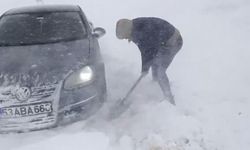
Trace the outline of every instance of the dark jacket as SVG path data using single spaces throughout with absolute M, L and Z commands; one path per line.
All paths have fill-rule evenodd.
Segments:
M 142 62 L 142 72 L 147 72 L 151 66 L 154 58 L 162 45 L 162 43 L 164 43 L 173 35 L 175 31 L 175 27 L 166 21 L 159 18 L 147 17 L 141 17 L 143 18 L 139 18 L 133 19 L 132 41 L 138 46 L 141 52 Z

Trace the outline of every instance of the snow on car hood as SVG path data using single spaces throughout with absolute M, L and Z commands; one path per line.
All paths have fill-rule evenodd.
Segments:
M 37 86 L 53 82 L 54 83 L 58 82 L 64 78 L 66 74 L 67 74 L 72 70 L 78 69 L 87 63 L 89 55 L 89 39 L 85 39 L 81 40 L 59 43 L 46 44 L 40 45 L 20 46 L 0 47 L 0 61 L 1 59 L 0 68 L 0 86 L 2 87 L 16 84 L 28 86 Z

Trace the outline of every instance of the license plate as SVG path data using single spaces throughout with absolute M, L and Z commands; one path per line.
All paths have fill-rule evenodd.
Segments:
M 15 118 L 20 117 L 33 116 L 43 114 L 51 113 L 53 111 L 52 104 L 51 102 L 43 102 L 41 103 L 37 103 L 26 105 L 21 105 L 8 107 L 0 108 L 0 118 Z

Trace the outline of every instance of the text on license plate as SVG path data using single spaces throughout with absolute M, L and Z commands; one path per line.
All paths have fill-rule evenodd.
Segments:
M 42 114 L 51 113 L 53 111 L 52 104 L 51 102 L 44 102 L 42 103 L 37 103 L 26 105 L 13 106 L 9 107 L 0 108 L 0 118 L 12 118 L 19 117 L 32 116 Z

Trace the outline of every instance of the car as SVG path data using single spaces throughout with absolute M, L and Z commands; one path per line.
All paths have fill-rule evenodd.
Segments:
M 98 39 L 105 34 L 105 30 L 100 27 L 94 28 L 92 23 L 88 20 L 80 7 L 73 5 L 38 5 L 11 9 L 3 14 L 0 19 L 0 121 L 0 133 L 19 132 L 25 132 L 50 128 L 71 123 L 80 120 L 85 119 L 100 109 L 105 100 L 107 94 L 104 63 L 101 54 Z

